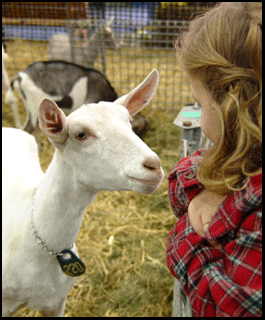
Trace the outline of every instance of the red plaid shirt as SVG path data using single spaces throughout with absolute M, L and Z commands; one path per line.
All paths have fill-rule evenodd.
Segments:
M 245 190 L 230 193 L 214 215 L 204 238 L 196 234 L 190 223 L 187 212 L 188 205 L 194 196 L 204 189 L 197 179 L 197 169 L 202 156 L 202 150 L 198 150 L 191 156 L 184 158 L 174 167 L 169 176 L 169 195 L 173 211 L 179 219 L 174 228 L 169 234 L 167 249 L 167 265 L 173 275 L 180 280 L 191 302 L 193 316 L 210 317 L 246 317 L 262 315 L 262 174 L 251 177 Z M 224 250 L 220 251 L 210 245 L 207 239 L 221 242 Z

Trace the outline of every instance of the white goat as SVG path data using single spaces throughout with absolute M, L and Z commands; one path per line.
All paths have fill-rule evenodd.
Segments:
M 38 159 L 37 146 L 32 136 L 20 129 L 3 128 L 3 208 L 2 259 L 3 263 L 2 276 L 2 316 L 9 316 L 22 305 L 42 312 L 44 316 L 63 316 L 67 296 L 76 279 L 66 275 L 62 270 L 74 273 L 83 269 L 80 259 L 73 262 L 73 252 L 78 255 L 74 242 L 81 224 L 83 215 L 87 206 L 92 203 L 97 194 L 102 190 L 131 190 L 148 195 L 158 188 L 164 176 L 160 160 L 156 154 L 131 130 L 130 115 L 132 116 L 149 103 L 158 85 L 158 72 L 154 69 L 141 84 L 126 95 L 119 98 L 113 103 L 107 102 L 85 105 L 66 117 L 52 100 L 45 98 L 41 103 L 39 109 L 39 119 L 40 127 L 55 147 L 55 154 L 45 174 L 41 170 Z M 62 257 L 57 255 L 67 248 L 69 252 Z M 66 267 L 61 267 L 57 259 L 66 264 Z
M 2 44 L 2 83 L 5 90 L 6 92 L 9 89 L 10 85 L 7 73 L 5 67 L 5 61 L 9 60 L 7 59 L 9 58 L 7 53 L 5 52 L 4 47 Z
M 4 89 L 6 93 L 10 90 L 10 84 L 7 72 L 5 66 L 5 62 L 8 61 L 9 57 L 7 53 L 5 52 L 4 47 L 2 44 L 2 84 Z M 21 124 L 17 107 L 17 100 L 15 96 L 14 95 L 14 99 L 9 103 L 12 109 L 14 116 L 15 123 L 16 127 L 21 127 Z
M 114 31 L 111 27 L 114 17 L 113 17 L 108 21 L 101 26 L 96 29 L 89 39 L 84 38 L 85 42 L 81 45 L 76 45 L 74 44 L 71 49 L 70 37 L 68 33 L 60 33 L 53 35 L 49 41 L 48 50 L 50 60 L 61 60 L 71 62 L 87 67 L 93 67 L 95 61 L 96 61 L 99 54 L 101 50 L 101 43 L 103 40 L 103 44 L 108 47 L 113 47 L 116 49 L 120 49 L 120 42 L 116 36 Z

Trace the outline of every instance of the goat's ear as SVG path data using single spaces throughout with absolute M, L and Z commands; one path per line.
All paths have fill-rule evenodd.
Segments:
M 159 74 L 157 70 L 153 68 L 153 70 L 145 79 L 140 85 L 135 88 L 129 93 L 117 99 L 114 103 L 122 105 L 127 108 L 131 116 L 133 116 L 139 112 L 141 110 L 149 103 L 153 96 L 157 88 L 159 81 Z
M 38 117 L 39 121 L 39 125 L 41 129 L 44 133 L 51 141 L 57 148 L 63 145 L 67 138 L 67 126 L 66 117 L 62 110 L 61 110 L 53 100 L 44 97 L 40 104 Z
M 111 27 L 111 25 L 114 20 L 114 16 L 113 16 L 105 23 L 105 27 Z

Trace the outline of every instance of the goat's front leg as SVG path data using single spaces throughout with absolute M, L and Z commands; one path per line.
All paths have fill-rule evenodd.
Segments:
M 41 312 L 43 317 L 63 317 L 65 309 L 65 304 L 66 300 L 63 300 L 56 309 L 47 311 L 48 310 L 42 310 Z
M 20 119 L 17 103 L 18 102 L 11 102 L 10 104 L 13 112 L 15 123 L 15 127 L 17 128 L 21 128 L 22 126 Z

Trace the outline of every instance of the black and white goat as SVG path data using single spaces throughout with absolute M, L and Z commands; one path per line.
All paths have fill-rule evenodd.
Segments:
M 36 62 L 32 64 L 27 68 L 16 75 L 12 81 L 9 89 L 6 94 L 5 102 L 11 105 L 13 110 L 15 119 L 19 119 L 16 97 L 14 93 L 15 88 L 17 90 L 24 104 L 28 114 L 27 119 L 22 127 L 26 131 L 30 133 L 36 132 L 37 124 L 38 107 L 43 98 L 50 98 L 68 115 L 72 112 L 80 107 L 84 104 L 98 103 L 100 101 L 107 101 L 112 102 L 116 100 L 118 96 L 108 80 L 105 76 L 95 69 L 83 67 L 72 63 L 61 61 L 46 61 L 42 62 Z M 138 115 L 136 119 L 132 123 L 134 131 L 140 136 L 146 130 L 146 122 L 142 116 Z

